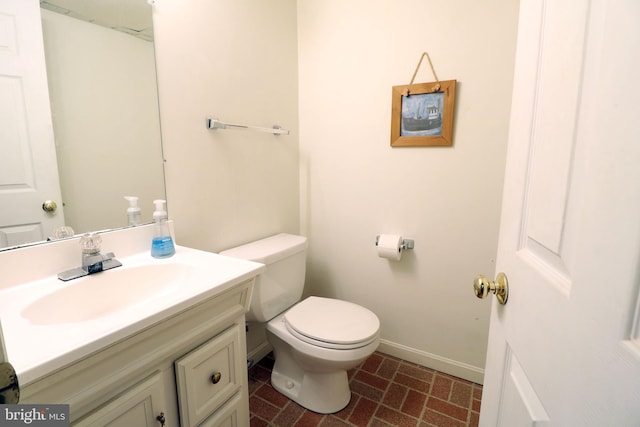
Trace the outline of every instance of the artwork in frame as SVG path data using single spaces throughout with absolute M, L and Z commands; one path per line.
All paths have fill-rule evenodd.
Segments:
M 453 127 L 456 80 L 394 86 L 392 92 L 391 147 L 413 146 L 451 146 L 453 142 Z

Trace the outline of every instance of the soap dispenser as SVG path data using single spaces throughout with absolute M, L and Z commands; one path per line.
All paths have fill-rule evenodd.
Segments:
M 154 224 L 154 234 L 151 247 L 151 255 L 156 258 L 164 258 L 169 257 L 175 254 L 175 249 L 172 237 L 171 236 L 168 223 L 168 216 L 165 207 L 166 200 L 154 200 L 155 210 L 153 214 Z
M 141 209 L 137 206 L 138 201 L 138 197 L 134 196 L 123 196 L 129 202 L 129 206 L 127 210 L 128 224 L 129 226 L 140 225 L 141 223 Z

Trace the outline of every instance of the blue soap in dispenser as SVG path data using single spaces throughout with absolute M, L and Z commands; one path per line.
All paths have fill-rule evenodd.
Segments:
M 153 214 L 154 224 L 154 233 L 151 248 L 151 255 L 156 258 L 164 258 L 169 257 L 175 254 L 175 249 L 172 237 L 171 236 L 168 223 L 168 216 L 164 206 L 166 202 L 165 200 L 154 200 L 155 210 Z

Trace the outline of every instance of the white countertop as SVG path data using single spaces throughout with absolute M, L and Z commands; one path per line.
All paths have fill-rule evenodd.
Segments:
M 26 385 L 52 372 L 188 308 L 193 305 L 216 295 L 259 274 L 265 268 L 262 264 L 236 259 L 176 245 L 176 255 L 165 259 L 153 259 L 147 251 L 117 259 L 124 263 L 122 267 L 66 282 L 58 280 L 55 275 L 15 286 L 0 289 L 0 320 L 8 361 L 14 366 L 21 384 Z M 79 321 L 71 316 L 64 316 L 48 324 L 46 320 L 34 318 L 33 305 L 44 298 L 69 286 L 81 285 L 80 281 L 89 280 L 100 275 L 101 284 L 108 283 L 107 276 L 123 277 L 121 270 L 144 266 L 167 265 L 174 263 L 189 265 L 189 274 L 180 287 L 172 286 L 170 291 L 160 292 L 151 298 L 138 300 L 125 307 Z M 91 301 L 92 305 L 101 301 Z

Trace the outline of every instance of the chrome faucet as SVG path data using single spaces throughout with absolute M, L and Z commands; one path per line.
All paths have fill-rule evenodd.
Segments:
M 99 249 L 102 242 L 101 237 L 95 233 L 86 233 L 80 239 L 80 245 L 82 249 L 82 266 L 59 273 L 58 278 L 63 281 L 67 281 L 106 270 L 122 266 L 122 263 L 116 259 L 113 252 L 102 254 Z

